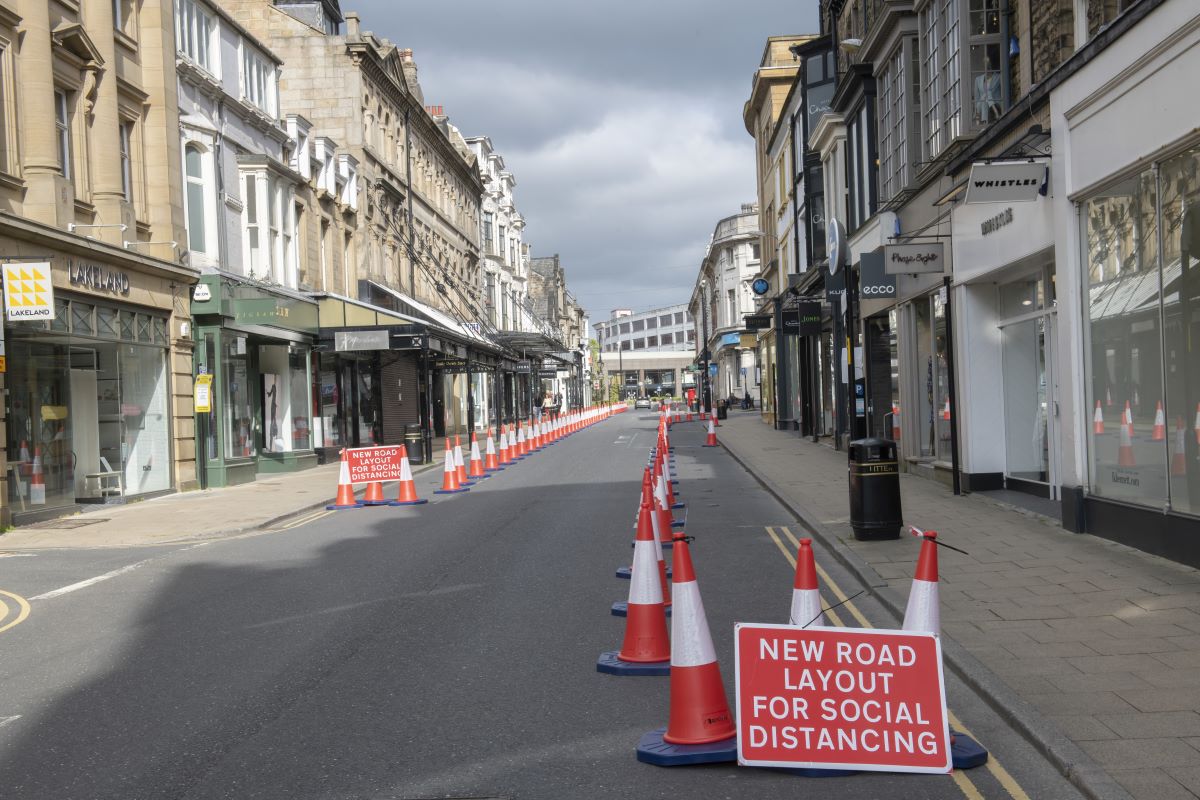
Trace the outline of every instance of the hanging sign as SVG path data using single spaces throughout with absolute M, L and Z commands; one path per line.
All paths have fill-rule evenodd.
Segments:
M 972 165 L 964 203 L 1002 203 L 1035 201 L 1046 189 L 1048 178 L 1048 166 L 1046 162 L 1009 162 L 977 163 Z
M 860 273 L 859 294 L 862 299 L 894 299 L 897 294 L 897 279 L 894 273 L 890 274 L 886 271 L 882 249 L 867 253 L 863 253 L 860 259 Z
M 798 336 L 819 336 L 822 331 L 822 320 L 823 316 L 822 305 L 819 301 L 803 301 L 798 304 L 795 314 L 798 320 Z
M 759 277 L 754 280 L 751 285 L 751 288 L 755 295 L 761 296 L 767 294 L 770 289 L 770 282 L 764 278 Z
M 940 644 L 932 633 L 743 623 L 735 626 L 736 705 L 738 763 L 745 766 L 797 767 L 928 773 L 949 773 L 952 767 Z
M 20 262 L 3 264 L 4 299 L 6 308 L 6 319 L 11 322 L 55 319 L 54 296 L 50 262 L 45 262 Z
M 944 273 L 944 242 L 934 242 L 927 244 L 903 244 L 885 245 L 883 249 L 884 269 L 887 274 Z
M 835 274 L 844 267 L 847 260 L 847 249 L 846 232 L 843 224 L 837 218 L 831 218 L 826 225 L 826 251 L 828 259 L 828 269 L 830 276 Z
M 746 330 L 750 331 L 769 329 L 771 326 L 771 314 L 755 314 L 744 316 Z

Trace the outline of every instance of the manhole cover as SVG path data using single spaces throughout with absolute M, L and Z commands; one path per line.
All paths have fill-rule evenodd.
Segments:
M 20 526 L 26 529 L 60 529 L 69 530 L 109 521 L 109 519 L 103 518 L 74 519 L 69 518 L 44 521 L 28 525 Z

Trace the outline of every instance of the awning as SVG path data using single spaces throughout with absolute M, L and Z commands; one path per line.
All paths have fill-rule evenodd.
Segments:
M 554 356 L 565 349 L 562 343 L 540 332 L 530 331 L 500 331 L 495 334 L 497 340 L 513 350 L 527 354 L 542 356 Z

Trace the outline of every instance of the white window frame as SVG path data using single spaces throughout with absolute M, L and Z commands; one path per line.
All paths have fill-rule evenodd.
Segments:
M 201 141 L 185 138 L 181 154 L 185 193 L 185 220 L 188 231 L 188 250 L 199 257 L 216 260 L 216 204 L 214 167 L 211 147 Z M 188 189 L 189 183 L 200 187 L 202 200 L 201 217 L 203 225 L 203 250 L 192 248 L 191 211 Z M 195 149 L 200 157 L 201 173 L 199 179 L 188 176 L 187 165 L 187 149 Z
M 243 253 L 245 273 L 249 277 L 293 288 L 298 287 L 298 268 L 295 235 L 295 187 L 285 178 L 268 169 L 256 168 L 239 170 L 239 186 L 243 196 L 242 226 L 243 232 Z
M 241 54 L 240 63 L 240 87 L 242 99 L 270 116 L 274 117 L 278 106 L 276 100 L 277 74 L 276 65 L 242 39 L 240 43 Z
M 123 196 L 128 203 L 132 204 L 135 200 L 135 192 L 133 168 L 133 150 L 135 138 L 135 120 L 120 118 L 118 123 L 120 164 Z
M 73 144 L 73 103 L 72 92 L 57 85 L 54 89 L 55 140 L 59 171 L 66 180 L 74 181 Z
M 893 198 L 906 188 L 911 180 L 908 133 L 912 106 L 909 97 L 909 91 L 912 84 L 910 73 L 913 64 L 905 44 L 901 44 L 886 61 L 884 69 L 879 78 L 878 113 L 877 122 L 879 130 L 878 145 L 880 165 L 879 170 L 879 201 L 884 202 Z
M 177 53 L 213 76 L 219 78 L 219 54 L 217 38 L 218 26 L 218 17 L 195 0 L 176 0 L 176 31 Z
M 961 0 L 930 0 L 918 14 L 920 36 L 921 68 L 922 151 L 927 162 L 933 160 L 963 133 L 963 84 L 961 80 L 962 39 Z

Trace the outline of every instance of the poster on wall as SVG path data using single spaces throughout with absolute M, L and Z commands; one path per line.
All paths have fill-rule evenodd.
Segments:
M 263 391 L 264 452 L 281 452 L 285 450 L 285 444 L 281 433 L 279 407 L 281 398 L 279 394 L 281 381 L 279 374 L 265 373 L 262 375 Z

